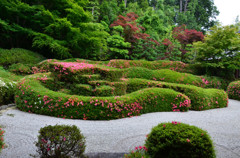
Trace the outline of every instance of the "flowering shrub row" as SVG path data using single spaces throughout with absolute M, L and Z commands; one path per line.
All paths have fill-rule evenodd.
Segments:
M 14 101 L 14 95 L 16 84 L 16 83 L 7 79 L 3 78 L 0 77 L 0 106 L 3 105 L 10 104 L 8 103 L 13 103 Z
M 228 87 L 227 90 L 227 92 L 229 96 L 229 98 L 233 99 L 240 100 L 240 81 L 233 81 L 235 82 L 231 82 Z
M 65 118 L 82 119 L 101 120 L 114 119 L 126 117 L 136 116 L 141 114 L 150 112 L 169 111 L 187 111 L 190 106 L 190 102 L 189 98 L 182 94 L 178 92 L 168 89 L 156 88 L 152 88 L 144 89 L 128 94 L 118 97 L 119 96 L 111 97 L 93 97 L 70 95 L 65 94 L 52 91 L 43 86 L 37 79 L 33 78 L 28 78 L 21 81 L 18 86 L 16 92 L 15 100 L 18 108 L 24 111 L 47 115 Z
M 226 92 L 222 90 L 214 89 L 206 89 L 199 87 L 198 87 L 191 85 L 187 85 L 171 83 L 162 82 L 143 79 L 129 79 L 125 82 L 127 82 L 127 91 L 128 93 L 139 90 L 139 89 L 146 88 L 154 87 L 165 88 L 174 89 L 172 90 L 180 92 L 182 93 L 189 97 L 191 101 L 191 108 L 189 109 L 196 110 L 205 110 L 209 109 L 227 107 L 228 105 L 228 97 Z
M 154 70 L 164 69 L 168 69 L 173 70 L 179 72 L 191 72 L 188 68 L 188 64 L 182 63 L 184 62 L 176 61 L 166 61 L 162 60 L 154 61 L 136 60 L 125 60 L 113 59 L 115 60 L 110 60 L 107 66 L 118 68 L 124 68 L 137 67 L 141 67 Z

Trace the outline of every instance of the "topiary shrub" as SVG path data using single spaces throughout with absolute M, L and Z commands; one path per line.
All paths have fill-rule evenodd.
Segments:
M 85 147 L 85 140 L 84 136 L 80 133 L 80 131 L 75 125 L 71 126 L 67 125 L 57 125 L 53 126 L 49 125 L 40 129 L 38 138 L 38 142 L 36 143 L 37 151 L 41 158 L 68 158 L 72 157 L 85 158 L 86 156 L 84 155 Z
M 148 150 L 147 153 L 151 158 L 157 158 L 161 157 L 174 158 L 214 158 L 216 157 L 214 147 L 212 142 L 207 132 L 197 127 L 178 122 L 174 121 L 171 123 L 162 123 L 153 128 L 146 141 L 146 146 Z
M 1 151 L 4 147 L 5 146 L 3 137 L 4 131 L 3 132 L 2 128 L 0 128 L 0 154 L 1 152 Z
M 0 77 L 0 106 L 3 105 L 11 103 L 15 102 L 14 101 L 14 94 L 16 86 L 17 85 L 13 82 L 7 79 L 3 78 Z
M 240 100 L 240 81 L 233 81 L 235 82 L 231 82 L 228 87 L 227 90 L 227 91 L 229 98 L 233 99 Z

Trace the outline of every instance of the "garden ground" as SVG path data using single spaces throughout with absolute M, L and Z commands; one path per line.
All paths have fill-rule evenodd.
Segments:
M 62 124 L 75 125 L 79 127 L 86 139 L 86 153 L 92 157 L 98 153 L 102 153 L 101 157 L 111 157 L 109 158 L 120 157 L 123 153 L 127 153 L 135 147 L 143 144 L 147 134 L 150 132 L 153 127 L 162 122 L 180 121 L 181 122 L 196 126 L 208 131 L 214 143 L 217 154 L 217 158 L 240 158 L 240 116 L 240 101 L 229 100 L 229 107 L 225 108 L 208 110 L 206 111 L 193 111 L 178 113 L 180 112 L 159 112 L 146 114 L 136 117 L 107 121 L 73 120 L 26 113 L 13 108 L 1 111 L 0 122 L 6 132 L 4 138 L 8 147 L 2 151 L 0 158 L 26 158 L 30 157 L 29 154 L 36 154 L 36 149 L 34 143 L 37 139 L 38 132 L 40 128 L 49 125 Z

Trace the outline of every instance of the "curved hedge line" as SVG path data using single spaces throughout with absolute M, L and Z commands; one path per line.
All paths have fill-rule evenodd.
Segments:
M 181 73 L 167 69 L 155 70 L 151 70 L 146 68 L 138 67 L 134 67 L 126 69 L 125 70 L 125 77 L 128 78 L 140 78 L 158 81 L 163 81 L 172 83 L 176 83 L 193 85 L 201 87 L 204 87 L 205 85 L 205 84 L 199 76 L 196 76 L 191 74 L 185 73 Z
M 129 79 L 125 82 L 127 82 L 127 92 L 131 92 L 139 90 L 139 89 L 152 87 L 167 88 L 172 89 L 175 91 L 181 92 L 182 93 L 189 97 L 191 101 L 191 108 L 189 109 L 196 110 L 205 110 L 209 109 L 227 107 L 228 105 L 228 97 L 226 92 L 222 90 L 214 89 L 206 89 L 199 87 L 198 87 L 191 85 L 187 85 L 171 83 L 162 82 L 149 80 L 143 79 Z
M 235 82 L 231 82 L 228 87 L 227 90 L 227 91 L 229 98 L 233 99 L 240 100 L 240 81 L 233 81 Z
M 114 119 L 139 115 L 145 113 L 151 112 L 170 111 L 187 111 L 190 106 L 190 102 L 189 98 L 181 93 L 175 91 L 170 89 L 154 88 L 150 88 L 144 89 L 128 94 L 118 97 L 93 97 L 70 95 L 53 91 L 46 88 L 36 79 L 32 78 L 28 78 L 22 80 L 19 84 L 15 94 L 16 94 L 15 99 L 17 107 L 21 110 L 34 113 L 65 118 L 81 119 L 102 120 Z

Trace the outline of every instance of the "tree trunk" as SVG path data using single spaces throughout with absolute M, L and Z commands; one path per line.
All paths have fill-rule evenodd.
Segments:
M 127 0 L 124 0 L 125 4 L 125 8 L 127 8 Z
M 188 2 L 188 0 L 185 0 L 184 12 L 188 11 L 187 10 Z
M 180 0 L 180 6 L 179 11 L 181 14 L 182 10 L 182 0 Z
M 92 16 L 94 16 L 94 7 L 92 7 Z

